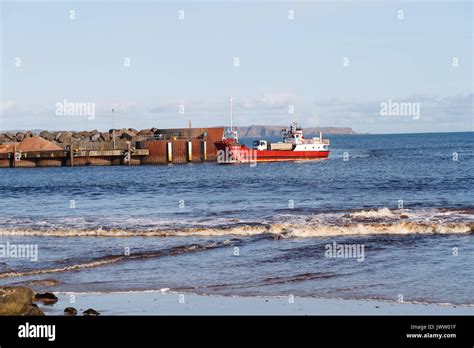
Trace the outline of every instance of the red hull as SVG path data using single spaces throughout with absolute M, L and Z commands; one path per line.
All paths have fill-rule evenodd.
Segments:
M 257 150 L 249 149 L 244 145 L 233 143 L 223 140 L 214 143 L 218 151 L 222 151 L 226 160 L 218 161 L 222 163 L 237 163 L 260 162 L 285 161 L 293 161 L 310 160 L 323 159 L 329 157 L 329 151 L 300 151 L 278 150 Z M 230 156 L 234 160 L 228 160 Z
M 257 150 L 257 161 L 280 161 L 303 160 L 311 160 L 316 159 L 327 158 L 329 154 L 329 151 L 293 151 L 277 150 L 273 151 L 269 150 Z

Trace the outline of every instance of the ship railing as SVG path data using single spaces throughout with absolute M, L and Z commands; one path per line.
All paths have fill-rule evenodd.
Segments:
M 312 139 L 304 139 L 304 143 L 307 144 L 321 144 L 328 145 L 330 144 L 329 139 L 322 139 L 322 141 L 318 138 L 314 138 Z

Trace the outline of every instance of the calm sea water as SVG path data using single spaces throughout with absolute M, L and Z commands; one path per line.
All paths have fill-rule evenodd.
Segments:
M 290 163 L 264 163 L 256 166 L 204 164 L 164 166 L 0 169 L 0 245 L 38 245 L 38 260 L 9 257 L 0 258 L 0 284 L 25 284 L 39 291 L 115 291 L 164 289 L 207 294 L 238 295 L 278 295 L 397 300 L 439 303 L 474 304 L 474 220 L 473 133 L 332 136 L 330 159 L 318 161 Z M 328 257 L 328 246 L 357 247 L 363 254 Z

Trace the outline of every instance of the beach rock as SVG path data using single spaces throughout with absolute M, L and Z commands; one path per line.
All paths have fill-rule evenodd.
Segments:
M 35 295 L 35 301 L 40 301 L 46 304 L 49 304 L 56 303 L 58 300 L 57 296 L 56 296 L 52 293 L 39 293 Z
M 49 141 L 53 141 L 54 139 L 54 134 L 53 134 L 46 130 L 45 130 L 39 133 L 39 135 L 40 137 Z
M 64 309 L 64 315 L 69 316 L 76 316 L 78 312 L 76 311 L 78 310 L 73 307 L 68 307 Z
M 92 132 L 86 131 L 82 131 L 78 133 L 79 137 L 83 139 L 85 139 L 89 138 L 90 141 L 90 137 L 93 136 Z
M 39 308 L 36 304 L 32 303 L 30 307 L 29 306 L 25 313 L 26 316 L 44 316 L 44 312 L 40 309 Z
M 29 138 L 34 136 L 34 135 L 31 131 L 27 131 L 24 136 L 24 139 Z
M 15 139 L 17 142 L 21 142 L 24 138 L 24 133 L 20 132 L 16 133 Z
M 409 218 L 409 216 L 404 214 L 403 214 L 399 216 L 401 219 L 405 219 Z
M 112 135 L 115 135 L 116 138 L 120 138 L 122 135 L 126 130 L 126 129 L 112 129 L 108 132 Z
M 45 314 L 33 303 L 34 296 L 34 292 L 27 287 L 19 286 L 7 287 L 9 286 L 2 286 L 0 289 L 0 315 L 9 315 L 32 316 L 41 316 Z
M 152 134 L 156 134 L 159 130 L 158 128 L 154 127 L 152 129 L 151 127 L 151 131 L 154 133 Z
M 101 139 L 105 142 L 107 142 L 111 141 L 112 138 L 110 133 L 104 133 L 106 132 L 100 134 Z
M 139 131 L 133 128 L 129 128 L 128 131 L 135 134 L 136 135 L 137 135 Z
M 9 132 L 4 133 L 5 136 L 11 140 L 9 141 L 13 141 L 16 140 L 16 136 L 13 134 Z
M 122 139 L 133 140 L 131 139 L 137 135 L 137 133 L 129 130 L 126 130 L 122 133 L 121 137 Z
M 85 316 L 97 316 L 101 314 L 95 310 L 91 308 L 88 309 L 83 312 L 84 317 Z
M 100 141 L 101 137 L 101 134 L 100 133 L 96 133 L 98 134 L 94 134 L 91 138 L 92 143 L 93 142 L 97 142 Z
M 57 141 L 61 143 L 69 143 L 71 142 L 72 134 L 71 132 L 62 132 L 58 138 Z
M 153 136 L 154 134 L 154 132 L 150 129 L 144 129 L 140 131 L 136 134 L 138 135 L 141 136 Z

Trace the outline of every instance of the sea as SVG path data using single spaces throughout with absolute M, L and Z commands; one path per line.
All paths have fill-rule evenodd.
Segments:
M 354 299 L 372 299 L 400 302 L 452 304 L 474 306 L 474 175 L 473 132 L 459 133 L 373 135 L 329 135 L 331 154 L 326 160 L 248 164 L 193 163 L 180 165 L 10 169 L 0 169 L 0 285 L 26 285 L 37 291 L 72 292 L 101 292 L 167 290 L 183 293 L 232 296 L 285 296 Z

